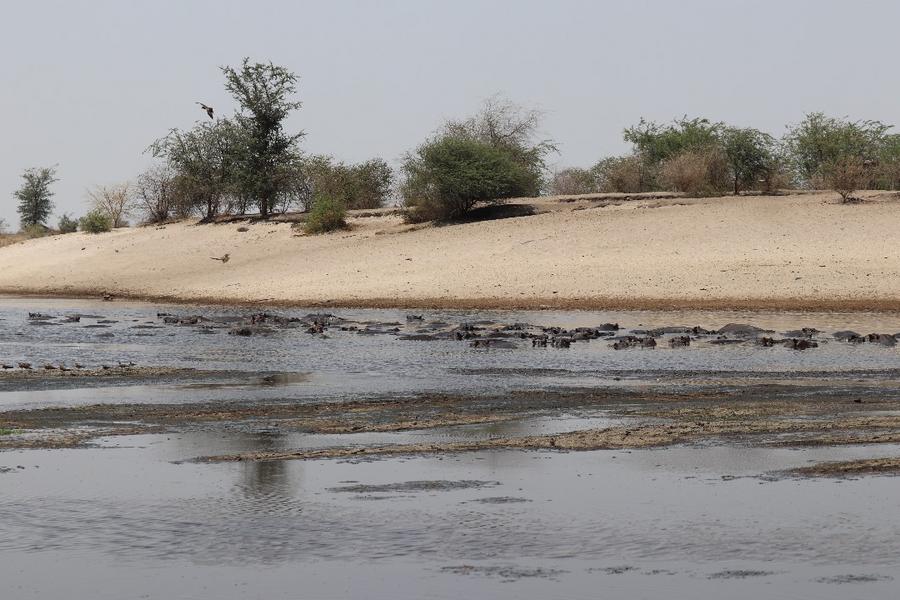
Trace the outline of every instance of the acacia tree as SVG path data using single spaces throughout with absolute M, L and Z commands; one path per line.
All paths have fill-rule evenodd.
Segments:
M 695 151 L 702 152 L 720 144 L 720 139 L 724 124 L 703 118 L 690 119 L 685 116 L 668 124 L 661 124 L 643 119 L 636 125 L 625 129 L 623 137 L 625 141 L 633 144 L 635 153 L 649 165 L 654 167 L 687 151 Z
M 753 185 L 765 176 L 772 162 L 772 149 L 774 141 L 771 136 L 756 129 L 727 127 L 722 132 L 722 146 L 730 171 L 735 195 Z
M 176 193 L 186 198 L 190 206 L 198 208 L 206 220 L 211 220 L 218 215 L 226 197 L 234 193 L 237 166 L 240 162 L 245 142 L 240 127 L 226 119 L 220 119 L 212 123 L 204 122 L 187 131 L 174 129 L 167 136 L 156 141 L 150 148 L 154 156 L 165 158 L 176 174 L 173 181 Z
M 17 210 L 20 216 L 21 225 L 23 229 L 37 225 L 44 226 L 53 209 L 51 185 L 57 181 L 55 167 L 29 168 L 22 175 L 24 182 L 20 188 L 14 192 L 14 196 L 18 199 L 19 203 Z
M 251 63 L 245 57 L 240 68 L 221 67 L 226 79 L 226 88 L 241 107 L 235 116 L 236 124 L 242 129 L 244 144 L 240 157 L 240 167 L 237 173 L 237 185 L 242 194 L 256 199 L 261 217 L 266 218 L 277 201 L 291 185 L 290 178 L 286 176 L 298 156 L 297 143 L 304 133 L 288 134 L 284 131 L 283 122 L 292 111 L 300 108 L 301 103 L 292 99 L 296 91 L 297 76 L 285 68 L 269 63 Z
M 839 163 L 847 165 L 860 162 L 867 166 L 873 166 L 877 163 L 886 132 L 892 127 L 879 121 L 851 121 L 844 119 L 829 117 L 822 113 L 809 113 L 801 123 L 790 127 L 785 139 L 786 146 L 804 183 L 813 186 L 829 176 L 827 172 Z

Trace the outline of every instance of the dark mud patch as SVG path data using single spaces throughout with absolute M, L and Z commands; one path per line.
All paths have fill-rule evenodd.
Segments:
M 893 577 L 884 575 L 872 574 L 845 574 L 841 575 L 818 578 L 815 581 L 819 583 L 838 584 L 850 584 L 871 583 L 889 581 L 893 581 Z
M 491 505 L 503 505 L 508 504 L 529 503 L 533 501 L 527 498 L 504 496 L 500 496 L 496 497 L 490 497 L 475 499 L 470 502 Z
M 588 573 L 603 573 L 609 575 L 619 575 L 631 572 L 636 571 L 637 567 L 629 565 L 620 565 L 620 566 L 593 568 L 586 569 Z
M 773 571 L 755 570 L 746 570 L 741 569 L 737 570 L 725 570 L 710 574 L 707 579 L 744 579 L 756 577 L 763 577 L 775 575 L 777 573 Z
M 383 484 L 353 484 L 327 488 L 327 491 L 336 493 L 373 494 L 388 493 L 414 493 L 444 491 L 452 491 L 468 489 L 479 489 L 501 485 L 496 481 L 466 480 L 425 480 L 423 481 L 413 481 Z
M 511 566 L 488 566 L 461 565 L 442 567 L 440 572 L 468 576 L 476 575 L 499 579 L 505 582 L 514 582 L 523 579 L 546 579 L 555 580 L 560 576 L 566 574 L 565 570 L 545 568 L 535 568 Z

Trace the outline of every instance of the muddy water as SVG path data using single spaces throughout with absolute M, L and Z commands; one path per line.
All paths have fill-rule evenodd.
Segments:
M 894 598 L 900 576 L 900 479 L 885 476 L 838 480 L 783 477 L 780 471 L 820 461 L 900 455 L 900 447 L 890 445 L 803 449 L 752 447 L 738 443 L 576 453 L 505 451 L 364 461 L 298 461 L 200 464 L 188 460 L 198 456 L 287 448 L 468 439 L 565 431 L 609 424 L 603 412 L 538 416 L 509 422 L 383 434 L 303 435 L 202 427 L 175 433 L 104 438 L 85 449 L 0 451 L 0 570 L 5 598 L 488 598 L 707 597 Z M 900 348 L 828 342 L 806 352 L 744 346 L 614 351 L 601 339 L 567 349 L 478 349 L 456 341 L 405 342 L 394 336 L 330 332 L 327 340 L 294 329 L 245 338 L 158 323 L 157 312 L 233 315 L 237 310 L 68 301 L 0 300 L 0 360 L 97 364 L 131 361 L 143 365 L 238 371 L 221 382 L 168 381 L 139 383 L 0 386 L 0 407 L 116 402 L 193 402 L 209 400 L 306 400 L 431 391 L 501 392 L 508 389 L 647 384 L 683 385 L 685 381 L 835 380 L 835 385 L 892 380 L 900 361 Z M 424 314 L 426 320 L 526 322 L 571 327 L 616 321 L 626 329 L 688 324 L 710 328 L 741 321 L 780 331 L 809 326 L 828 332 L 849 328 L 863 333 L 900 331 L 898 315 L 796 315 L 700 313 L 441 313 Z M 407 330 L 405 311 L 333 311 L 357 321 L 399 322 Z M 76 324 L 32 325 L 28 311 L 60 315 L 78 313 L 95 315 Z M 265 385 L 261 377 L 270 372 L 305 373 L 306 377 Z

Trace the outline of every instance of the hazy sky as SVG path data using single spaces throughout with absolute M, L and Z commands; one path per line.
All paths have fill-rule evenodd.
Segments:
M 266 1 L 3 1 L 0 5 L 0 218 L 18 227 L 13 192 L 25 167 L 59 164 L 55 214 L 85 212 L 85 188 L 131 178 L 151 161 L 144 148 L 173 127 L 187 128 L 204 116 L 193 102 L 201 99 L 225 115 L 235 108 L 223 89 L 219 65 L 237 65 L 243 56 L 284 65 L 300 75 L 299 95 L 304 105 L 290 120 L 290 128 L 306 130 L 303 149 L 353 162 L 380 155 L 393 164 L 447 118 L 472 114 L 484 98 L 500 92 L 518 103 L 546 110 L 545 133 L 560 144 L 559 166 L 588 166 L 604 155 L 623 152 L 622 128 L 643 117 L 662 121 L 686 114 L 762 128 L 776 134 L 810 110 L 900 123 L 897 26 L 900 21 L 900 1 L 687 0 L 655 1 L 520 0 Z

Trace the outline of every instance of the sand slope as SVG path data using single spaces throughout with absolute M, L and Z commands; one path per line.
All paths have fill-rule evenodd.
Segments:
M 286 223 L 196 225 L 189 223 L 121 230 L 99 235 L 73 234 L 29 241 L 0 248 L 0 292 L 87 295 L 102 293 L 186 300 L 375 306 L 570 307 L 742 307 L 900 309 L 900 198 L 890 193 L 868 193 L 864 204 L 840 205 L 835 194 L 699 199 L 592 199 L 531 201 L 542 213 L 533 216 L 441 227 L 404 225 L 396 215 L 352 218 L 353 230 L 307 237 Z M 209 258 L 230 253 L 227 265 Z

